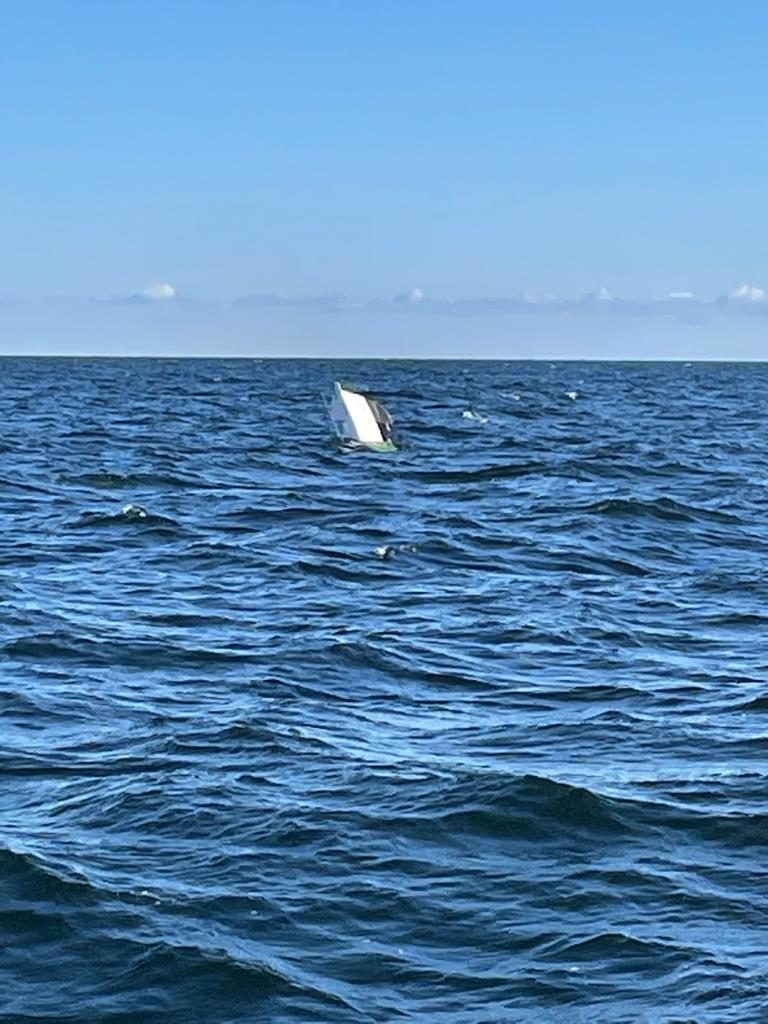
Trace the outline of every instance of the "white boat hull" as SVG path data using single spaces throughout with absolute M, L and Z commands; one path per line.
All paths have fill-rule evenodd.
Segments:
M 345 442 L 378 450 L 393 450 L 394 446 L 389 438 L 385 437 L 367 398 L 363 395 L 342 387 L 337 381 L 334 385 L 334 395 L 329 407 L 330 417 L 339 438 Z

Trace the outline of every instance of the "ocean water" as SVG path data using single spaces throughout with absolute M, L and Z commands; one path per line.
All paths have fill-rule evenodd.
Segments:
M 0 453 L 0 1019 L 4 1022 L 561 1022 L 746 1022 L 768 1020 L 768 430 L 768 365 L 3 359 Z M 392 455 L 340 452 L 331 440 L 322 400 L 335 376 L 376 390 L 395 416 L 403 447 Z

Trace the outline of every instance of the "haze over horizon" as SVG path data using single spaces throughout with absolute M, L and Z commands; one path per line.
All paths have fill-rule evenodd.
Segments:
M 45 0 L 37 5 L 7 4 L 3 14 L 5 49 L 2 65 L 3 169 L 0 205 L 5 243 L 0 250 L 0 352 L 72 351 L 320 355 L 361 354 L 615 357 L 762 358 L 767 354 L 768 222 L 764 184 L 768 149 L 759 102 L 767 82 L 763 46 L 768 9 L 750 0 L 737 16 L 688 2 L 626 10 L 601 2 L 581 9 L 553 0 L 534 9 L 490 0 L 472 8 L 457 2 L 392 3 L 381 9 L 347 2 L 248 4 L 245 0 L 61 5 Z

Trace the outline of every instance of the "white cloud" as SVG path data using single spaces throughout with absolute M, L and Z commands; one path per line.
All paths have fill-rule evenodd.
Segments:
M 406 293 L 397 295 L 394 300 L 395 302 L 400 303 L 419 304 L 425 300 L 425 295 L 421 288 L 413 287 Z
M 614 302 L 612 294 L 605 287 L 601 287 L 598 290 L 584 294 L 580 301 L 585 304 L 589 304 L 597 302 L 604 303 Z
M 673 291 L 668 293 L 667 299 L 672 300 L 691 300 L 695 299 L 694 293 L 690 291 Z
M 730 292 L 728 296 L 729 300 L 741 302 L 765 302 L 768 298 L 765 289 L 745 284 Z
M 151 301 L 160 301 L 172 299 L 176 297 L 176 289 L 171 285 L 167 283 L 156 283 L 144 289 L 140 294 L 145 298 Z

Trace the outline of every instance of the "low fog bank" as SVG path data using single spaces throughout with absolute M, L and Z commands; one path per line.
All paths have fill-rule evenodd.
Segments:
M 761 360 L 768 357 L 768 316 L 737 315 L 715 309 L 689 317 L 672 315 L 638 316 L 620 311 L 547 311 L 485 312 L 474 315 L 416 315 L 371 309 L 323 311 L 294 308 L 248 308 L 187 302 L 130 306 L 73 300 L 55 300 L 31 303 L 7 303 L 0 306 L 0 355 L 299 357 L 418 358 L 700 360 Z

